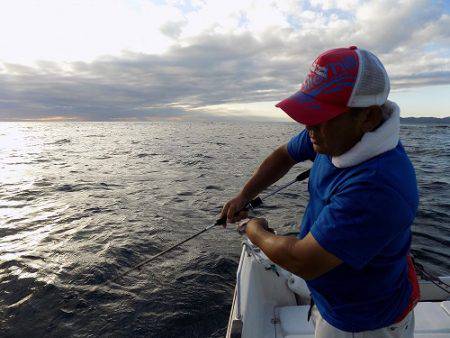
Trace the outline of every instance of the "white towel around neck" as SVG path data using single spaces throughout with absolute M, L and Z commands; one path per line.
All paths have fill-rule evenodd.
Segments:
M 374 131 L 365 133 L 360 141 L 349 150 L 340 156 L 332 157 L 332 161 L 333 165 L 339 168 L 344 168 L 357 165 L 367 160 L 392 149 L 396 147 L 399 141 L 400 119 L 400 110 L 397 104 L 388 100 L 385 104 L 387 108 L 384 113 L 384 123 Z

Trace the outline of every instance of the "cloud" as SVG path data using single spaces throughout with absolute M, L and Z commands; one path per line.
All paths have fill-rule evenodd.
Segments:
M 160 31 L 165 35 L 171 38 L 176 39 L 180 37 L 182 30 L 183 26 L 185 26 L 187 22 L 183 21 L 176 21 L 178 22 L 172 21 L 168 21 L 161 26 Z
M 170 1 L 161 7 L 141 1 L 136 2 L 139 10 L 146 9 L 140 16 L 127 7 L 128 15 L 137 21 L 132 31 L 126 30 L 118 35 L 120 43 L 136 31 L 133 41 L 139 41 L 143 36 L 137 27 L 149 28 L 156 37 L 154 41 L 172 41 L 164 46 L 164 52 L 156 53 L 147 48 L 150 40 L 146 39 L 139 50 L 139 43 L 132 44 L 120 52 L 81 61 L 38 61 L 32 65 L 4 61 L 0 63 L 0 119 L 13 119 L 45 118 L 52 116 L 96 120 L 167 118 L 191 118 L 213 114 L 240 114 L 246 105 L 253 107 L 250 114 L 257 114 L 257 102 L 276 102 L 297 90 L 314 58 L 325 49 L 354 44 L 374 51 L 381 58 L 390 74 L 393 90 L 424 86 L 450 84 L 450 18 L 440 3 L 425 1 L 401 1 L 394 6 L 391 1 L 372 1 L 368 2 L 323 0 L 309 1 L 265 1 L 243 0 L 239 2 L 227 1 Z M 159 16 L 157 22 L 149 26 L 143 23 L 149 14 Z M 266 109 L 262 115 L 271 115 Z M 112 12 L 120 15 L 116 7 Z M 279 113 L 274 107 L 272 115 Z M 119 10 L 122 2 L 116 1 Z
M 40 67 L 36 68 L 13 64 L 4 64 L 4 70 L 0 75 L 0 118 L 10 117 L 12 110 L 22 118 L 28 118 L 32 115 L 44 116 L 50 114 L 78 116 L 82 119 L 106 119 L 121 116 L 132 116 L 141 117 L 167 114 L 171 116 L 189 114 L 194 107 L 198 113 L 198 107 L 234 102 L 248 102 L 275 97 L 273 86 L 280 87 L 281 81 L 275 74 L 275 69 L 267 66 L 267 56 L 270 47 L 258 41 L 249 34 L 238 36 L 203 36 L 190 46 L 173 48 L 167 53 L 161 56 L 128 53 L 127 57 L 113 57 L 100 59 L 90 63 L 78 62 L 59 64 L 52 62 L 41 63 Z
M 370 49 L 380 53 L 388 53 L 400 47 L 413 47 L 421 42 L 414 38 L 416 34 L 424 31 L 442 17 L 442 8 L 439 6 L 433 6 L 431 2 L 426 0 L 411 1 L 407 0 L 394 5 L 392 1 L 387 0 L 367 2 L 356 9 L 357 27 L 353 37 L 359 44 L 363 44 Z

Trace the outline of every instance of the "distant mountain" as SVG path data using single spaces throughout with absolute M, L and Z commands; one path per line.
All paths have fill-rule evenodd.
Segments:
M 400 120 L 401 124 L 423 124 L 444 125 L 450 125 L 450 117 L 441 118 L 429 117 L 417 117 L 419 118 L 411 117 L 407 117 L 405 118 L 401 118 Z

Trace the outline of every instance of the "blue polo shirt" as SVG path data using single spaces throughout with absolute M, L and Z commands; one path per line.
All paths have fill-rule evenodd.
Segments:
M 396 322 L 408 306 L 412 293 L 412 283 L 408 278 L 408 267 L 407 258 L 411 242 L 411 227 L 418 205 L 418 192 L 414 169 L 401 144 L 395 148 L 354 166 L 340 169 L 333 165 L 329 156 L 315 153 L 306 129 L 288 142 L 288 151 L 291 157 L 298 162 L 308 160 L 313 161 L 308 186 L 310 199 L 302 221 L 299 238 L 303 238 L 310 232 L 323 248 L 342 260 L 342 264 L 315 279 L 307 281 L 313 299 L 321 315 L 329 324 L 343 331 L 357 332 L 385 327 Z

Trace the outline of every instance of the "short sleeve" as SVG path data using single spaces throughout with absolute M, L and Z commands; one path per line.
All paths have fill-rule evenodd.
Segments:
M 403 231 L 407 231 L 414 218 L 414 214 L 407 202 L 393 189 L 385 185 L 378 184 L 374 182 L 359 182 L 346 187 L 332 197 L 328 205 L 324 207 L 310 230 L 312 235 L 323 248 L 354 268 L 361 269 L 378 254 L 382 251 L 384 247 Z
M 314 161 L 316 154 L 314 151 L 311 141 L 309 137 L 306 129 L 297 135 L 290 140 L 287 145 L 287 149 L 289 154 L 295 161 L 300 162 L 308 160 Z

